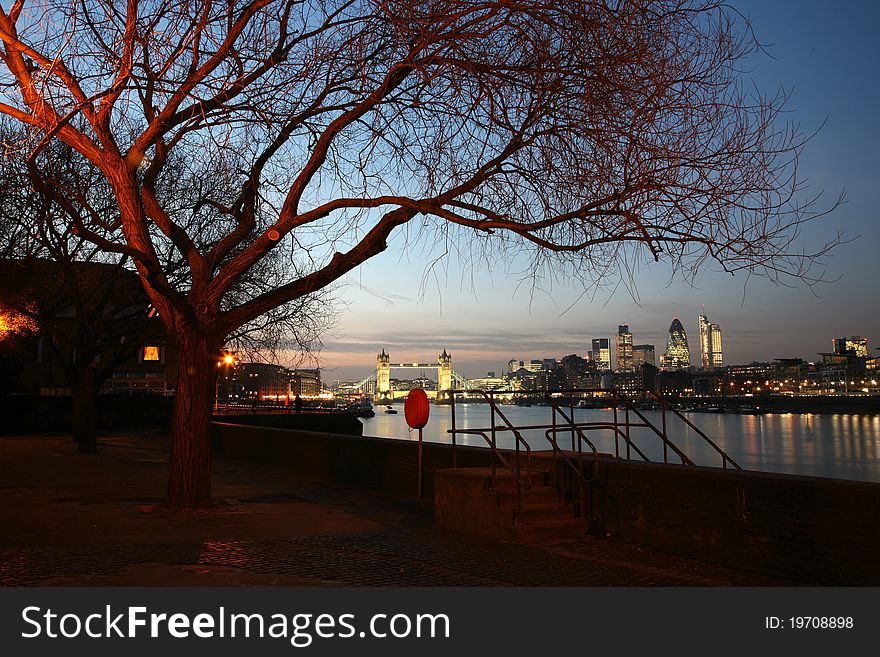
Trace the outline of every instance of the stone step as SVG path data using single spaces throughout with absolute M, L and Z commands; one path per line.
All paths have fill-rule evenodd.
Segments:
M 549 520 L 565 520 L 575 518 L 574 506 L 571 502 L 534 503 L 529 500 L 521 505 L 519 514 L 510 514 L 516 516 L 519 523 L 528 524 Z
M 568 519 L 544 520 L 512 524 L 507 531 L 507 538 L 512 541 L 519 542 L 550 542 L 585 536 L 588 532 L 588 524 L 586 520 L 579 518 L 566 518 Z
M 551 472 L 542 470 L 538 471 L 532 470 L 529 477 L 524 468 L 521 472 L 521 479 L 524 485 L 529 482 L 531 489 L 547 486 L 550 482 Z M 495 484 L 495 491 L 502 493 L 515 491 L 516 487 L 516 480 L 514 475 L 506 470 L 499 469 L 496 471 Z M 486 489 L 492 490 L 492 481 L 491 474 L 487 473 L 486 478 Z
M 527 503 L 532 504 L 562 502 L 560 491 L 556 486 L 535 486 L 530 489 L 521 493 L 521 504 Z M 516 499 L 516 494 L 515 490 L 496 491 L 496 502 L 499 507 L 514 507 Z

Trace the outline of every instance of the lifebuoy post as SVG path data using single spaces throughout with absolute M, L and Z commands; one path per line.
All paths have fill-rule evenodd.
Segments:
M 427 423 L 430 413 L 430 402 L 424 390 L 420 389 L 414 389 L 409 392 L 405 401 L 404 411 L 406 421 L 410 429 L 417 429 L 419 433 L 418 456 L 418 497 L 422 499 L 423 477 L 422 438 L 422 430 Z

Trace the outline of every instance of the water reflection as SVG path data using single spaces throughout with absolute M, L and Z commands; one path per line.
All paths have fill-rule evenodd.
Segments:
M 842 415 L 780 413 L 760 415 L 693 413 L 686 416 L 745 469 L 880 482 L 880 415 Z M 695 462 L 702 465 L 720 466 L 720 457 L 699 435 L 677 419 L 667 414 L 668 430 L 671 439 Z M 375 418 L 363 419 L 365 435 L 417 440 L 418 434 L 407 429 L 403 413 L 392 415 L 378 413 Z M 451 409 L 447 406 L 432 406 L 430 420 L 424 431 L 424 441 L 451 443 L 447 430 L 451 428 Z M 502 406 L 503 412 L 517 427 L 550 423 L 551 410 L 544 407 Z M 488 428 L 490 424 L 490 408 L 483 404 L 456 405 L 456 423 L 459 428 Z M 662 443 L 652 431 L 642 428 L 632 430 L 631 438 L 651 460 L 662 460 Z M 580 422 L 609 422 L 614 418 L 611 410 L 575 409 L 576 420 Z M 601 452 L 615 453 L 615 442 L 611 431 L 592 430 L 587 434 Z M 550 448 L 542 430 L 528 430 L 521 432 L 534 450 Z M 461 436 L 457 443 L 485 447 L 486 443 L 482 436 Z M 510 432 L 498 432 L 497 437 L 499 447 L 514 448 Z M 660 413 L 644 411 L 644 416 L 660 425 Z M 570 446 L 572 437 L 560 435 L 560 445 Z M 631 421 L 638 421 L 632 414 Z

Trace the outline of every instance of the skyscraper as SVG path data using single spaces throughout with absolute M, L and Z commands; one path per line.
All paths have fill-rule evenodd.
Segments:
M 711 327 L 712 355 L 712 364 L 713 368 L 719 368 L 723 367 L 723 359 L 722 336 L 720 326 L 717 324 L 712 324 Z
M 706 315 L 700 313 L 699 318 L 701 367 L 710 369 L 712 361 L 711 355 L 712 351 L 711 344 L 711 325 Z
M 619 325 L 617 337 L 617 370 L 623 372 L 629 372 L 633 371 L 633 337 L 628 328 L 628 325 Z
M 679 318 L 676 316 L 670 326 L 664 362 L 665 369 L 682 369 L 690 367 L 690 359 L 689 348 L 686 334 L 683 326 Z
M 723 367 L 722 337 L 719 325 L 710 322 L 705 314 L 699 315 L 700 339 L 701 367 L 708 369 L 718 368 Z
M 655 346 L 650 344 L 645 344 L 641 345 L 633 345 L 633 365 L 634 369 L 644 364 L 656 365 L 655 358 Z
M 611 369 L 610 342 L 609 338 L 597 338 L 592 340 L 592 358 L 595 362 L 598 370 L 604 371 Z

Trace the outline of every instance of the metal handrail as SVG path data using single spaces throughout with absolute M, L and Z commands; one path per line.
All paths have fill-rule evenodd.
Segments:
M 582 395 L 598 393 L 611 396 L 612 401 L 619 402 L 628 410 L 633 411 L 645 424 L 635 424 L 627 421 L 622 425 L 628 428 L 635 427 L 643 427 L 651 429 L 662 441 L 664 445 L 664 462 L 668 462 L 665 450 L 670 449 L 681 459 L 683 465 L 696 465 L 677 445 L 668 438 L 666 428 L 666 411 L 669 410 L 682 420 L 716 452 L 718 453 L 722 460 L 722 468 L 726 469 L 728 462 L 734 469 L 743 470 L 740 466 L 723 450 L 702 431 L 676 409 L 668 404 L 658 393 L 652 390 L 645 389 L 638 391 L 657 400 L 661 407 L 663 426 L 663 431 L 658 430 L 632 403 L 622 390 L 608 388 L 598 388 L 594 389 L 565 389 L 552 392 L 562 394 Z M 626 437 L 628 447 L 636 448 L 634 444 Z M 615 421 L 615 425 L 620 424 Z
M 620 397 L 628 411 L 632 411 L 641 419 L 646 423 L 647 428 L 651 429 L 661 440 L 665 447 L 671 448 L 673 452 L 677 454 L 681 460 L 682 464 L 687 465 L 695 466 L 695 463 L 680 449 L 642 415 L 640 411 L 631 405 L 626 398 Z M 628 421 L 626 426 L 629 426 Z M 627 435 L 628 443 L 629 440 Z
M 626 434 L 623 430 L 611 422 L 577 422 L 574 426 L 579 428 L 594 429 L 605 429 L 610 430 L 615 433 L 617 439 L 623 439 L 646 463 L 651 461 Z M 538 425 L 525 425 L 518 427 L 518 430 L 546 430 L 549 426 L 552 431 L 552 425 L 542 424 Z M 631 423 L 630 427 L 651 427 L 648 424 L 636 423 Z M 496 432 L 511 431 L 506 427 L 495 427 Z M 473 430 L 476 431 L 491 431 L 491 428 L 485 427 L 481 427 Z M 465 431 L 456 429 L 455 433 L 461 433 Z M 447 433 L 453 434 L 453 430 L 447 430 Z
M 521 485 L 520 477 L 517 472 L 504 457 L 503 453 L 497 449 L 497 445 L 489 437 L 484 431 L 479 430 L 458 429 L 457 433 L 477 435 L 482 436 L 495 456 L 501 463 L 513 476 L 517 483 L 517 500 L 519 497 L 519 489 Z M 496 489 L 496 464 L 494 460 L 491 465 L 491 477 L 493 489 Z M 517 501 L 517 510 L 519 510 L 519 504 Z
M 479 391 L 498 415 L 499 415 L 510 431 L 514 434 L 516 440 L 515 447 L 516 445 L 517 461 L 519 460 L 519 444 L 522 444 L 526 450 L 527 466 L 527 471 L 530 475 L 531 448 L 519 432 L 519 431 L 510 421 L 497 405 L 492 397 L 492 393 L 488 393 L 484 391 Z
M 545 430 L 545 436 L 554 448 L 554 460 L 559 455 L 568 468 L 576 474 L 578 484 L 579 502 L 578 512 L 581 517 L 588 516 L 586 510 L 589 500 L 590 517 L 592 513 L 592 482 L 598 480 L 599 470 L 599 453 L 593 442 L 587 438 L 580 425 L 574 422 L 573 411 L 571 418 L 557 405 L 553 405 L 553 428 Z M 558 446 L 557 438 L 556 417 L 557 412 L 562 416 L 572 430 L 572 435 L 576 433 L 578 437 L 577 446 L 577 465 Z M 582 442 L 586 442 L 592 451 L 593 457 L 592 477 L 588 480 L 584 474 L 582 455 Z
M 497 459 L 513 474 L 516 483 L 515 496 L 515 520 L 519 518 L 521 511 L 521 495 L 523 488 L 528 491 L 531 487 L 531 447 L 517 429 L 497 406 L 490 392 L 475 390 L 466 390 L 464 391 L 450 391 L 453 411 L 453 428 L 447 431 L 453 436 L 453 468 L 455 461 L 455 433 L 469 433 L 482 435 L 489 445 Z M 455 427 L 454 420 L 455 396 L 456 392 L 463 392 L 467 394 L 477 393 L 483 396 L 490 405 L 493 412 L 492 426 L 489 430 L 492 435 L 491 439 L 486 435 L 485 430 L 459 430 Z M 497 448 L 494 435 L 497 430 L 510 430 L 515 438 L 515 445 L 516 467 L 512 468 Z M 524 486 L 520 464 L 520 445 L 524 446 L 526 457 L 526 478 Z M 497 490 L 496 471 L 496 465 L 493 459 L 492 466 L 492 487 Z M 500 417 L 507 427 L 495 427 L 494 418 L 496 412 Z
M 650 460 L 638 446 L 618 425 L 612 422 L 587 422 L 583 423 L 576 423 L 576 426 L 593 429 L 607 429 L 612 431 L 615 435 L 615 440 L 616 456 L 619 458 L 618 440 L 622 438 L 629 448 L 633 450 L 646 462 L 650 462 Z M 636 424 L 631 424 L 630 427 L 646 427 L 650 425 Z
M 579 462 L 577 468 L 581 478 L 582 474 L 580 459 L 582 442 L 586 442 L 592 451 L 593 455 L 593 471 L 594 477 L 598 472 L 598 451 L 593 443 L 588 439 L 579 426 L 574 423 L 573 419 L 567 416 L 560 406 L 554 405 L 552 409 L 560 414 L 572 430 L 578 437 L 578 458 Z M 552 430 L 554 434 L 552 440 L 549 435 L 551 430 L 545 431 L 545 436 L 554 448 L 554 456 L 558 448 L 556 437 L 555 416 Z M 563 451 L 559 450 L 564 460 L 572 465 L 565 455 Z
M 591 485 L 593 481 L 585 479 L 581 458 L 583 441 L 592 449 L 594 481 L 598 473 L 599 452 L 593 443 L 584 433 L 584 429 L 597 429 L 612 430 L 615 440 L 615 455 L 620 458 L 620 440 L 625 441 L 627 460 L 633 452 L 646 462 L 650 462 L 649 458 L 630 437 L 630 429 L 635 428 L 648 428 L 661 439 L 663 446 L 663 462 L 668 463 L 668 452 L 672 451 L 684 465 L 693 466 L 697 465 L 668 437 L 666 413 L 669 409 L 721 456 L 723 469 L 729 464 L 734 468 L 742 470 L 740 466 L 699 428 L 652 390 L 642 390 L 646 398 L 652 397 L 660 403 L 662 430 L 658 429 L 633 403 L 621 390 L 601 388 L 597 389 L 574 389 L 553 391 L 562 395 L 574 395 L 578 396 L 599 394 L 610 396 L 614 409 L 614 418 L 612 422 L 575 422 L 573 412 L 570 418 L 557 403 L 553 403 L 548 393 L 543 395 L 553 409 L 553 425 L 528 425 L 516 428 L 498 407 L 495 396 L 524 394 L 521 391 L 451 390 L 453 428 L 448 431 L 452 435 L 453 469 L 455 465 L 456 433 L 481 435 L 487 441 L 496 457 L 516 478 L 516 519 L 520 515 L 523 484 L 520 469 L 520 445 L 526 448 L 528 475 L 526 491 L 531 483 L 531 449 L 528 443 L 520 434 L 520 430 L 530 430 L 545 429 L 544 435 L 553 448 L 553 460 L 561 458 L 568 467 L 578 473 L 581 495 L 581 505 L 583 510 L 585 484 Z M 477 395 L 490 404 L 492 411 L 491 427 L 484 429 L 457 429 L 455 422 L 455 404 L 456 394 Z M 509 431 L 515 436 L 516 466 L 515 471 L 498 449 L 495 440 L 495 433 Z M 578 436 L 577 445 L 578 461 L 576 465 L 559 446 L 557 435 L 559 431 L 571 431 L 574 449 L 574 434 Z M 560 414 L 565 422 L 562 428 L 556 426 L 556 411 Z M 617 412 L 619 405 L 625 409 L 623 422 L 619 421 Z M 499 415 L 505 426 L 495 426 L 495 414 Z M 495 489 L 495 459 L 492 463 L 492 484 Z M 630 411 L 641 421 L 631 422 Z
M 468 429 L 457 429 L 456 433 L 478 435 L 483 437 L 494 454 L 511 473 L 515 472 L 504 457 L 502 453 L 488 436 L 484 430 Z
M 667 409 L 683 421 L 721 456 L 722 460 L 722 468 L 726 469 L 726 464 L 729 462 L 736 470 L 742 470 L 742 467 L 737 463 L 701 430 L 697 427 L 677 409 L 668 405 L 665 400 L 656 393 L 652 391 L 645 391 L 650 395 L 656 398 L 664 413 L 664 422 L 665 420 L 665 413 Z

